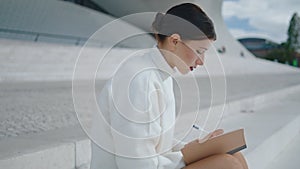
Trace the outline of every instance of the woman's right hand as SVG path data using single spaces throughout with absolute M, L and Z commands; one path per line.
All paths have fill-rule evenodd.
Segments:
M 196 144 L 203 143 L 208 140 L 219 135 L 223 134 L 224 132 L 224 130 L 222 129 L 218 129 L 210 133 L 203 138 L 201 139 L 199 138 L 193 141 L 192 141 L 185 145 L 186 146 L 190 146 Z
M 208 140 L 219 135 L 223 134 L 224 132 L 224 130 L 222 129 L 218 129 L 214 131 L 208 134 L 208 135 L 201 139 L 198 139 L 198 141 L 199 143 L 203 143 Z

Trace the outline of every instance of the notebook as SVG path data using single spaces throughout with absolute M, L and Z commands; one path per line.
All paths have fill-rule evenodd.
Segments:
M 183 155 L 184 160 L 187 165 L 212 155 L 229 153 L 227 154 L 233 154 L 243 149 L 247 148 L 244 135 L 244 129 L 238 129 L 209 139 L 206 141 L 202 143 L 198 143 L 189 145 L 186 145 L 181 151 Z

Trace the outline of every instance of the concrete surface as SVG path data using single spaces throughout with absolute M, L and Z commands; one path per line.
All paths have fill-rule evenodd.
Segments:
M 285 168 L 294 169 L 298 169 L 300 165 L 299 157 L 300 155 L 300 145 L 299 147 L 300 139 L 300 134 L 299 132 L 297 133 L 293 133 L 296 135 L 294 139 L 287 145 L 284 148 L 272 161 L 268 166 L 266 169 L 281 169 Z
M 57 130 L 53 130 L 41 133 L 29 134 L 17 137 L 14 137 L 3 140 L 0 141 L 0 166 L 9 169 L 28 169 L 39 168 L 56 169 L 58 168 L 63 169 L 67 169 L 82 168 L 89 165 L 90 155 L 90 142 L 85 135 L 81 129 L 77 124 L 76 126 L 71 126 Z
M 70 80 L 72 79 L 74 70 L 78 56 L 85 57 L 86 62 L 94 62 L 100 58 L 102 53 L 106 52 L 108 48 L 97 48 L 89 46 L 84 48 L 76 46 L 41 43 L 0 39 L 0 82 L 27 81 L 57 81 Z M 218 56 L 213 46 L 206 55 L 205 66 L 198 68 L 193 72 L 195 76 L 205 77 L 210 76 L 237 76 L 241 75 L 245 76 L 256 74 L 276 74 L 299 73 L 299 69 L 290 66 L 259 59 L 254 59 L 237 57 L 233 57 L 229 54 L 223 54 Z M 112 76 L 115 70 L 121 62 L 138 49 L 120 48 L 109 50 L 100 64 L 95 77 L 104 79 Z
M 37 133 L 78 124 L 72 100 L 72 85 L 70 81 L 47 81 L 45 82 L 4 82 L 0 83 L 0 110 L 1 114 L 0 119 L 0 140 L 5 138 L 18 136 L 33 133 Z M 250 98 L 260 94 L 264 96 L 267 93 L 277 91 L 281 89 L 293 87 L 300 83 L 300 75 L 294 74 L 282 74 L 280 75 L 267 75 L 229 76 L 226 78 L 227 84 L 227 92 L 226 101 L 232 109 L 238 106 L 240 110 L 249 108 L 256 109 L 259 105 L 255 102 L 260 102 L 264 100 L 263 97 L 252 99 L 237 103 L 233 101 L 240 101 L 246 98 Z M 209 78 L 199 77 L 197 81 L 200 88 L 200 108 L 201 110 L 209 108 L 211 101 L 211 86 Z M 96 84 L 96 92 L 99 93 L 104 82 L 100 80 Z M 179 103 L 179 93 L 176 89 L 175 94 Z M 216 100 L 213 104 L 218 104 L 222 103 L 222 100 Z M 192 96 L 192 91 L 186 94 Z
M 271 163 L 278 154 L 293 140 L 300 129 L 300 116 L 297 110 L 297 104 L 300 100 L 300 86 L 293 86 L 286 89 L 274 91 L 265 95 L 269 95 L 254 112 L 242 112 L 238 109 L 230 109 L 235 111 L 224 117 L 219 127 L 229 131 L 240 127 L 245 128 L 247 143 L 248 147 L 244 152 L 246 155 L 250 168 L 264 168 Z M 0 141 L 0 165 L 10 169 L 25 167 L 30 168 L 45 167 L 50 168 L 58 166 L 62 169 L 67 168 L 87 168 L 89 164 L 90 154 L 90 142 L 82 131 L 80 126 L 76 125 L 49 131 L 15 137 L 6 138 Z M 191 140 L 200 135 L 193 130 L 188 136 L 187 140 Z M 184 115 L 187 117 L 183 123 L 178 123 L 180 128 L 185 128 L 189 114 Z M 65 163 L 66 159 L 69 162 Z

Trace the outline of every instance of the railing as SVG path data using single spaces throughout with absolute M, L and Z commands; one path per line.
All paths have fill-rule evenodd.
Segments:
M 27 35 L 32 37 L 30 38 L 26 38 L 24 39 L 36 42 L 41 41 L 47 42 L 51 41 L 50 39 L 57 40 L 56 42 L 68 43 L 66 41 L 77 46 L 79 45 L 83 45 L 88 39 L 89 41 L 90 42 L 99 45 L 101 44 L 99 40 L 95 40 L 86 38 L 84 37 L 80 37 L 65 35 L 54 34 L 46 33 L 35 32 L 19 30 L 11 29 L 0 28 L 0 38 L 2 37 L 1 34 L 2 33 L 6 33 L 8 36 L 5 38 L 13 38 L 22 39 L 21 36 L 22 35 Z M 20 35 L 19 38 L 11 35 L 9 34 L 15 34 Z M 44 38 L 48 39 L 49 40 L 41 40 Z

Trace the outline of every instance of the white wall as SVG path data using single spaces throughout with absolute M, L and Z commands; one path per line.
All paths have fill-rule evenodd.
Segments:
M 101 28 L 106 24 L 114 20 L 115 18 L 99 12 L 80 6 L 68 2 L 55 0 L 1 0 L 0 11 L 0 28 L 36 32 L 54 34 L 65 35 L 88 38 L 95 32 Z M 125 45 L 136 47 L 150 45 L 154 42 L 151 36 L 146 36 L 143 40 L 139 39 L 133 40 Z M 119 30 L 139 30 L 138 28 L 120 20 L 118 27 Z M 71 41 L 59 39 L 60 40 L 44 37 L 40 37 L 40 41 L 49 41 L 56 42 L 63 41 L 71 43 L 75 43 Z M 22 35 L 17 37 L 23 39 L 29 39 L 33 40 L 35 36 Z M 109 44 L 109 38 L 95 37 L 94 38 Z M 5 37 L 9 35 L 0 31 L 0 37 Z M 109 36 L 113 37 L 114 33 Z M 10 34 L 9 37 L 14 36 Z

